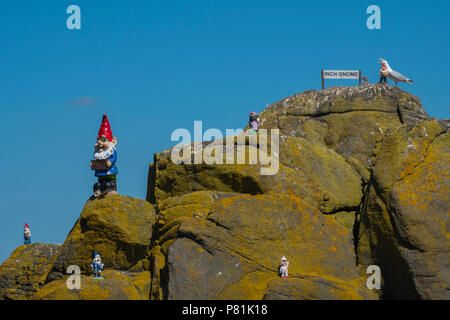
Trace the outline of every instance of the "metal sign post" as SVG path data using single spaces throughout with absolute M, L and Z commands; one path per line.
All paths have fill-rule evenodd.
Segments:
M 322 68 L 321 73 L 322 87 L 322 91 L 324 88 L 324 71 Z

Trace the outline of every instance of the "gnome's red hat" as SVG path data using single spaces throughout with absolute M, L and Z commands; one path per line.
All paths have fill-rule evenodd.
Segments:
M 26 223 L 25 222 L 25 227 L 23 227 L 29 229 L 29 225 Z
M 98 137 L 104 136 L 111 142 L 113 138 L 113 137 L 110 125 L 106 114 L 104 114 L 102 119 L 102 123 L 98 134 Z

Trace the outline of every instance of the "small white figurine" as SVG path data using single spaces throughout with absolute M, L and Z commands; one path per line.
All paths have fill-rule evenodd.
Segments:
M 288 270 L 289 260 L 288 262 L 286 258 L 284 255 L 281 259 L 281 261 L 279 267 L 279 273 L 282 279 L 283 278 L 288 278 Z

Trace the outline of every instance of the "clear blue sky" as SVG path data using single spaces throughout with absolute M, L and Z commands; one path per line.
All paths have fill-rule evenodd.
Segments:
M 24 221 L 30 223 L 33 242 L 62 243 L 75 222 L 92 190 L 95 179 L 88 166 L 103 112 L 108 114 L 114 136 L 118 137 L 118 187 L 120 193 L 145 199 L 148 166 L 155 153 L 174 145 L 170 140 L 171 132 L 178 127 L 192 130 L 194 120 L 202 120 L 204 128 L 240 128 L 246 125 L 249 111 L 262 111 L 265 106 L 290 95 L 310 89 L 320 89 L 320 69 L 362 69 L 372 83 L 378 80 L 378 57 L 386 58 L 394 69 L 415 80 L 415 85 L 401 84 L 402 88 L 420 97 L 428 113 L 438 118 L 448 118 L 450 105 L 449 68 L 450 1 L 241 1 L 222 0 L 196 1 L 96 1 L 90 0 L 56 1 L 18 1 L 2 0 L 0 8 L 0 218 L 0 263 L 22 242 Z M 71 31 L 66 28 L 66 9 L 72 3 L 81 7 L 82 29 Z M 368 30 L 366 8 L 371 4 L 380 5 L 382 12 L 382 30 Z M 328 81 L 327 85 L 355 85 L 355 81 Z

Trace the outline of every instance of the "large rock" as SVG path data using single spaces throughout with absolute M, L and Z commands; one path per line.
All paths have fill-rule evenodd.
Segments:
M 305 139 L 281 135 L 279 143 L 279 169 L 276 175 L 261 175 L 261 162 L 253 165 L 243 164 L 174 164 L 171 159 L 171 149 L 163 152 L 159 157 L 155 157 L 155 161 L 150 168 L 147 200 L 157 203 L 161 206 L 161 202 L 168 198 L 193 192 L 211 190 L 220 192 L 250 194 L 254 195 L 272 192 L 283 193 L 290 192 L 298 195 L 325 213 L 331 213 L 351 209 L 355 209 L 359 206 L 362 196 L 362 179 L 358 171 L 339 154 L 323 145 L 317 145 Z M 246 145 L 246 158 L 252 149 L 259 153 L 259 147 Z M 238 143 L 235 144 L 235 154 L 237 153 Z
M 54 261 L 55 256 L 61 245 L 51 244 L 45 244 L 35 243 L 30 245 L 23 245 L 14 250 L 10 257 L 0 266 L 0 299 L 8 299 L 21 300 L 30 298 L 39 288 L 43 286 Z
M 260 114 L 262 129 L 280 129 L 279 152 L 279 171 L 274 175 L 260 175 L 261 164 L 224 165 L 220 164 L 173 164 L 170 157 L 171 149 L 156 155 L 149 171 L 147 200 L 158 206 L 159 220 L 151 255 L 152 284 L 150 296 L 154 299 L 225 299 L 229 298 L 244 299 L 358 299 L 377 298 L 377 293 L 389 297 L 389 287 L 400 283 L 407 275 L 406 269 L 398 268 L 392 272 L 399 280 L 388 285 L 389 276 L 384 277 L 385 292 L 368 290 L 365 285 L 366 267 L 374 262 L 374 243 L 364 239 L 362 226 L 368 226 L 366 208 L 373 205 L 369 198 L 375 181 L 372 175 L 373 157 L 377 145 L 387 133 L 405 126 L 413 126 L 429 119 L 418 98 L 397 88 L 384 85 L 366 85 L 358 87 L 336 87 L 318 91 L 308 91 L 282 100 L 269 107 Z M 290 259 L 290 279 L 284 281 L 277 279 L 276 266 L 282 254 Z M 378 254 L 393 257 L 387 240 L 376 248 Z M 246 157 L 262 146 L 247 141 Z M 236 138 L 234 152 L 243 144 Z M 225 140 L 213 142 L 225 148 Z M 379 226 L 379 230 L 390 231 L 387 226 Z M 191 159 L 198 155 L 198 150 L 191 153 Z M 213 144 L 203 143 L 204 148 Z M 355 255 L 356 244 L 359 256 Z
M 279 260 L 284 254 L 290 261 L 289 270 L 291 277 L 325 277 L 343 290 L 346 282 L 353 284 L 353 298 L 371 298 L 375 297 L 365 286 L 364 280 L 356 266 L 356 260 L 352 239 L 352 231 L 339 224 L 333 219 L 323 214 L 293 194 L 277 194 L 272 193 L 264 195 L 223 195 L 214 199 L 213 207 L 208 215 L 201 214 L 175 219 L 161 229 L 158 235 L 158 247 L 152 254 L 153 266 L 152 275 L 160 281 L 152 281 L 152 297 L 174 299 L 262 299 L 270 282 L 278 277 L 277 270 Z M 324 298 L 333 299 L 333 295 L 330 290 L 329 295 L 323 294 Z
M 122 270 L 127 270 L 135 266 L 139 269 L 148 265 L 148 252 L 153 230 L 153 226 L 156 221 L 155 209 L 146 201 L 117 194 L 108 197 L 87 202 L 80 216 L 63 245 L 55 263 L 49 280 L 62 277 L 69 265 L 78 265 L 83 273 L 91 273 L 91 266 L 93 252 L 99 252 L 106 268 Z
M 131 272 L 112 270 L 106 270 L 102 272 L 103 280 L 93 279 L 92 276 L 81 275 L 81 288 L 69 290 L 67 286 L 67 279 L 52 281 L 39 290 L 32 298 L 36 300 L 149 300 L 150 272 Z
M 418 98 L 397 88 L 386 85 L 365 85 L 356 87 L 336 87 L 318 91 L 309 91 L 286 98 L 270 106 L 260 114 L 262 129 L 280 129 L 279 145 L 251 142 L 261 134 L 190 144 L 193 148 L 181 164 L 173 164 L 170 154 L 173 148 L 156 155 L 149 168 L 147 198 L 148 202 L 119 195 L 87 202 L 80 217 L 57 255 L 51 272 L 45 271 L 27 296 L 42 299 L 306 299 L 449 298 L 449 213 L 448 191 L 449 152 L 448 121 L 430 121 Z M 67 290 L 65 270 L 70 265 L 78 265 L 82 271 L 82 290 Z M 380 265 L 382 274 L 382 290 L 368 290 L 366 268 L 373 264 Z M 216 164 L 211 159 L 227 159 L 223 153 L 230 145 L 233 152 L 245 147 L 245 164 Z M 104 280 L 92 280 L 90 266 L 93 251 L 99 251 L 105 264 Z M 265 150 L 274 156 L 272 163 L 279 169 L 271 175 L 261 174 L 266 167 L 261 158 L 249 165 L 249 156 Z M 279 279 L 277 272 L 278 262 L 283 255 L 290 260 L 289 279 Z M 28 282 L 22 280 L 8 280 L 8 298 Z M 189 164 L 188 160 L 200 156 L 204 159 L 203 164 Z M 205 151 L 196 150 L 200 145 Z
M 366 194 L 361 216 L 358 245 L 358 257 L 360 265 L 376 264 L 380 266 L 384 281 L 384 297 L 390 298 L 450 299 L 450 205 L 449 201 L 450 177 L 449 171 L 450 157 L 450 136 L 448 130 L 448 121 L 426 121 L 415 125 L 404 125 L 388 132 L 376 150 L 376 162 L 372 179 Z
M 319 91 L 311 90 L 283 99 L 265 109 L 260 115 L 262 129 L 279 128 L 282 134 L 298 137 L 303 137 L 316 143 L 322 143 L 346 157 L 351 156 L 367 166 L 371 166 L 372 152 L 377 142 L 388 129 L 403 124 L 412 124 L 429 118 L 421 104 L 420 99 L 396 87 L 385 85 L 365 85 L 354 87 L 334 87 Z
M 263 297 L 266 300 L 360 300 L 363 298 L 355 287 L 353 287 L 352 283 L 336 279 L 329 280 L 325 278 L 309 276 L 309 277 L 283 279 L 275 279 L 268 283 L 268 287 Z

